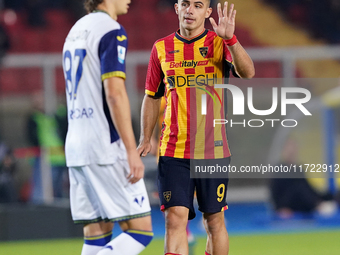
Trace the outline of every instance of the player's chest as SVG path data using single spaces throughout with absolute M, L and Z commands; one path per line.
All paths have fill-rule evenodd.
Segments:
M 203 41 L 190 44 L 184 43 L 174 43 L 172 47 L 166 48 L 160 58 L 161 67 L 165 76 L 184 75 L 197 75 L 205 73 L 214 73 L 216 68 L 219 69 L 223 63 L 223 48 L 221 44 L 217 44 L 213 42 L 206 43 Z

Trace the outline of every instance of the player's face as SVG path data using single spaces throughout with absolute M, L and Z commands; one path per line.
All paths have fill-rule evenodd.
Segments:
M 114 2 L 115 8 L 117 15 L 119 15 L 126 14 L 128 11 L 129 5 L 131 2 L 131 0 L 115 0 Z
M 209 17 L 212 11 L 212 10 L 209 6 L 209 1 L 207 0 L 179 0 L 177 4 L 175 4 L 175 9 L 177 14 L 178 14 L 180 25 L 180 27 L 190 31 L 197 29 L 201 29 L 202 30 L 204 26 L 205 19 Z

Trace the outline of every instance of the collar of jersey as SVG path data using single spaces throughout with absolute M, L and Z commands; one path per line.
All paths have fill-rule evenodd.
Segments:
M 95 10 L 93 10 L 92 13 L 96 13 L 101 12 L 106 14 L 110 16 L 109 13 L 105 12 L 107 11 L 97 9 Z
M 180 35 L 180 31 L 179 28 L 175 34 L 175 37 L 179 40 L 185 43 L 190 44 L 195 42 L 199 40 L 205 36 L 208 32 L 208 30 L 206 29 L 200 34 L 195 37 L 194 37 L 190 39 L 184 37 Z

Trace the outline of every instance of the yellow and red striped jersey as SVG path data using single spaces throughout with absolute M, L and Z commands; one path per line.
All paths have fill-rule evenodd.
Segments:
M 165 96 L 166 102 L 160 145 L 160 156 L 167 156 L 179 158 L 202 159 L 225 158 L 231 155 L 229 149 L 225 125 L 214 125 L 214 119 L 226 119 L 226 96 L 223 89 L 215 89 L 213 84 L 223 84 L 229 76 L 232 69 L 232 59 L 225 42 L 212 31 L 204 30 L 201 34 L 189 40 L 181 36 L 178 31 L 155 42 L 151 53 L 146 81 L 146 94 L 153 96 Z M 205 95 L 206 106 L 206 115 L 202 114 L 202 95 Z

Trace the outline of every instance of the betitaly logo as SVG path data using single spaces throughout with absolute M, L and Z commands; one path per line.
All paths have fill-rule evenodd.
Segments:
M 209 64 L 209 60 L 199 61 L 189 60 L 191 61 L 185 60 L 183 61 L 176 62 L 174 61 L 169 63 L 169 68 L 175 69 L 176 68 L 181 68 L 185 67 L 190 68 L 195 68 L 199 66 L 205 66 Z

